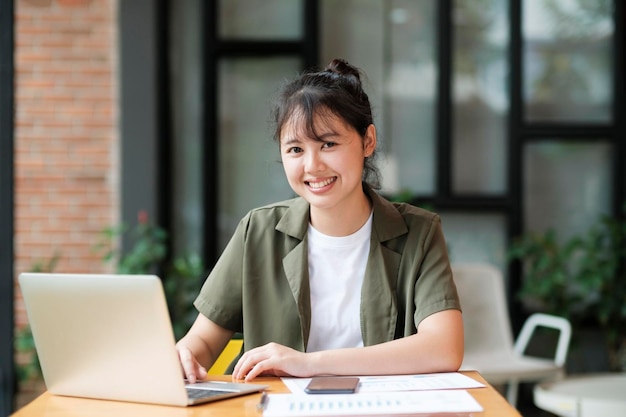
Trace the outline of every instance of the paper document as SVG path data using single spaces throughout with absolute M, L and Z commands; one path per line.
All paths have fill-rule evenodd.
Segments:
M 457 389 L 480 388 L 485 386 L 485 385 L 467 376 L 457 372 L 439 373 L 406 375 L 374 376 L 360 376 L 360 381 L 356 393 L 392 392 L 403 391 L 438 390 L 449 389 Z M 281 381 L 289 388 L 292 393 L 300 393 L 305 394 L 304 389 L 310 380 L 310 378 L 285 378 Z
M 314 416 L 321 417 L 325 416 L 374 415 L 417 414 L 422 413 L 460 413 L 479 412 L 484 410 L 479 404 L 466 390 L 434 390 L 432 391 L 409 391 L 380 393 L 364 395 L 352 394 L 324 394 L 310 395 L 286 394 L 268 394 L 263 402 L 263 417 Z

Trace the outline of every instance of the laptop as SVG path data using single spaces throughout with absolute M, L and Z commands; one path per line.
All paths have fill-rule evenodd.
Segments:
M 18 278 L 47 390 L 52 394 L 77 397 L 180 406 L 194 405 L 254 393 L 267 389 L 266 385 L 217 381 L 205 381 L 194 384 L 185 384 L 175 345 L 175 341 L 161 281 L 156 275 L 144 275 L 22 273 Z

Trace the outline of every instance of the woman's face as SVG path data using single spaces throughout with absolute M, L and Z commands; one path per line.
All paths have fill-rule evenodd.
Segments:
M 355 129 L 333 114 L 318 115 L 314 117 L 314 125 L 318 138 L 307 137 L 304 119 L 298 112 L 284 125 L 280 137 L 281 158 L 288 182 L 294 191 L 309 202 L 313 208 L 320 209 L 348 208 L 363 195 L 361 183 L 365 156 L 370 156 L 374 151 L 376 144 L 376 131 L 373 125 L 369 126 L 364 137 L 360 136 Z

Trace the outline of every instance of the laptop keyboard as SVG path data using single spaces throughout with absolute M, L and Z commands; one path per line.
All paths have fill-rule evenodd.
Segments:
M 229 394 L 229 391 L 220 390 L 200 389 L 191 388 L 188 387 L 186 388 L 189 399 L 199 399 L 213 397 L 221 395 Z

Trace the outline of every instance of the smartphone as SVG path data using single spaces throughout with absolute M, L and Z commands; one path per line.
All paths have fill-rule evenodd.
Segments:
M 345 377 L 326 376 L 322 377 L 313 377 L 309 383 L 305 388 L 305 392 L 311 394 L 339 394 L 354 393 L 358 385 L 359 381 L 359 377 Z

